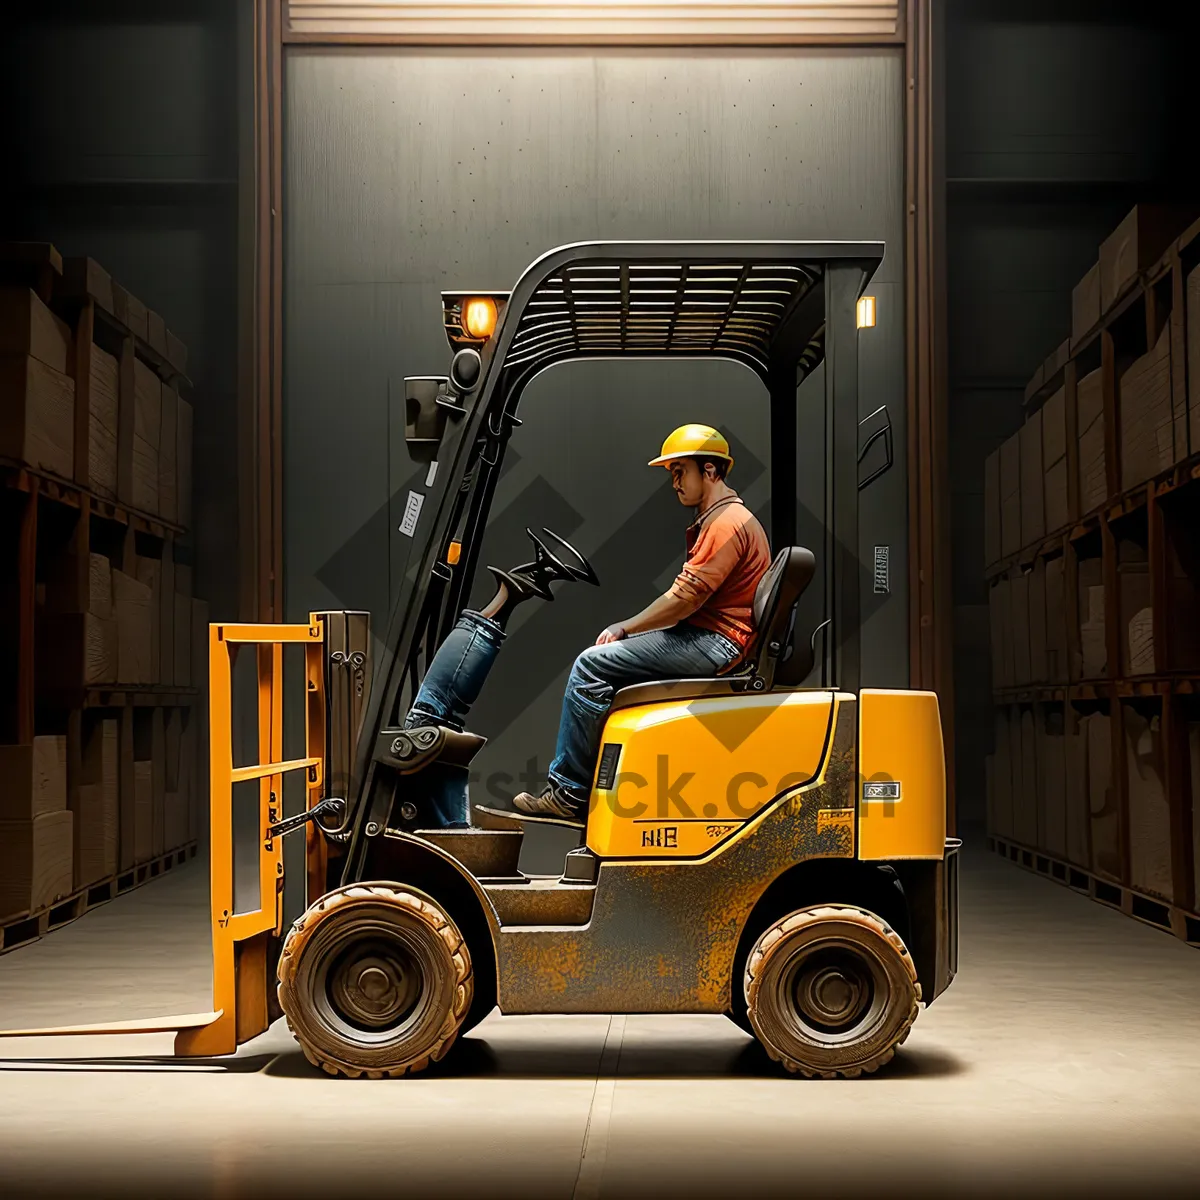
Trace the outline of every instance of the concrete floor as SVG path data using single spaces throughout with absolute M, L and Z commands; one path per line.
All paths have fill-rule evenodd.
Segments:
M 0 1044 L 0 1193 L 6 1196 L 334 1197 L 368 1195 L 510 1197 L 870 1195 L 1195 1195 L 1200 1094 L 1200 953 L 984 852 L 967 852 L 963 878 L 961 971 L 951 990 L 919 1018 L 908 1042 L 880 1076 L 856 1081 L 804 1081 L 783 1076 L 731 1023 L 714 1017 L 490 1017 L 437 1072 L 399 1081 L 335 1081 L 310 1069 L 284 1027 L 277 1026 L 229 1060 L 196 1064 L 168 1062 L 169 1037 L 79 1040 L 70 1061 L 45 1061 L 65 1046 L 47 1041 Z M 0 1023 L 7 1027 L 204 1010 L 210 1006 L 204 867 L 200 861 L 94 912 L 37 944 L 0 959 Z

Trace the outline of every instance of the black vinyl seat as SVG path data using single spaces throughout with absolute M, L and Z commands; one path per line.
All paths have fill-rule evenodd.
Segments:
M 756 634 L 739 663 L 732 671 L 718 676 L 652 681 L 631 685 L 616 692 L 610 710 L 665 700 L 689 699 L 704 696 L 767 691 L 776 686 L 797 687 L 813 669 L 814 653 L 810 639 L 794 645 L 793 630 L 797 602 L 815 575 L 816 562 L 813 553 L 804 547 L 791 546 L 780 551 L 758 585 L 753 605 Z

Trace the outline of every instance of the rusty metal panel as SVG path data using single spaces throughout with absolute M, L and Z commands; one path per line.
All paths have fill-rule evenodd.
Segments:
M 500 1007 L 505 1013 L 725 1012 L 730 1006 L 732 968 L 740 934 L 759 897 L 784 870 L 807 859 L 854 856 L 856 700 L 840 694 L 826 767 L 818 782 L 785 796 L 753 827 L 717 857 L 698 864 L 601 863 L 590 924 L 577 929 L 502 928 L 497 941 Z

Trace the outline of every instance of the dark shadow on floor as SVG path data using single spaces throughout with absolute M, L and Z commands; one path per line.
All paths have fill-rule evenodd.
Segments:
M 201 1058 L 152 1057 L 102 1057 L 74 1058 L 70 1057 L 15 1059 L 0 1058 L 0 1072 L 35 1071 L 40 1069 L 65 1073 L 166 1073 L 202 1070 L 233 1074 L 257 1073 L 267 1067 L 275 1056 L 271 1053 L 237 1057 Z
M 560 1039 L 542 1049 L 536 1045 L 492 1045 L 484 1037 L 471 1036 L 454 1047 L 443 1062 L 435 1064 L 414 1078 L 594 1079 L 598 1077 L 602 1054 L 594 1041 L 564 1045 Z M 723 1041 L 707 1047 L 691 1040 L 684 1042 L 661 1041 L 653 1046 L 623 1044 L 615 1072 L 602 1077 L 622 1079 L 682 1079 L 761 1078 L 765 1080 L 789 1078 L 787 1071 L 770 1060 L 756 1041 Z M 928 1079 L 958 1075 L 969 1069 L 967 1065 L 944 1051 L 901 1049 L 893 1060 L 872 1077 L 882 1080 Z M 327 1080 L 331 1077 L 310 1064 L 298 1047 L 274 1057 L 265 1067 L 266 1075 L 283 1078 Z

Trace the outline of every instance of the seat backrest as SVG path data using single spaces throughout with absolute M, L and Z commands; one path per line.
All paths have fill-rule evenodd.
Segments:
M 797 602 L 815 574 L 815 556 L 805 547 L 791 546 L 780 551 L 758 585 L 753 604 L 756 629 L 755 642 L 747 658 L 754 663 L 755 673 L 770 687 L 778 660 L 786 651 L 789 631 Z

